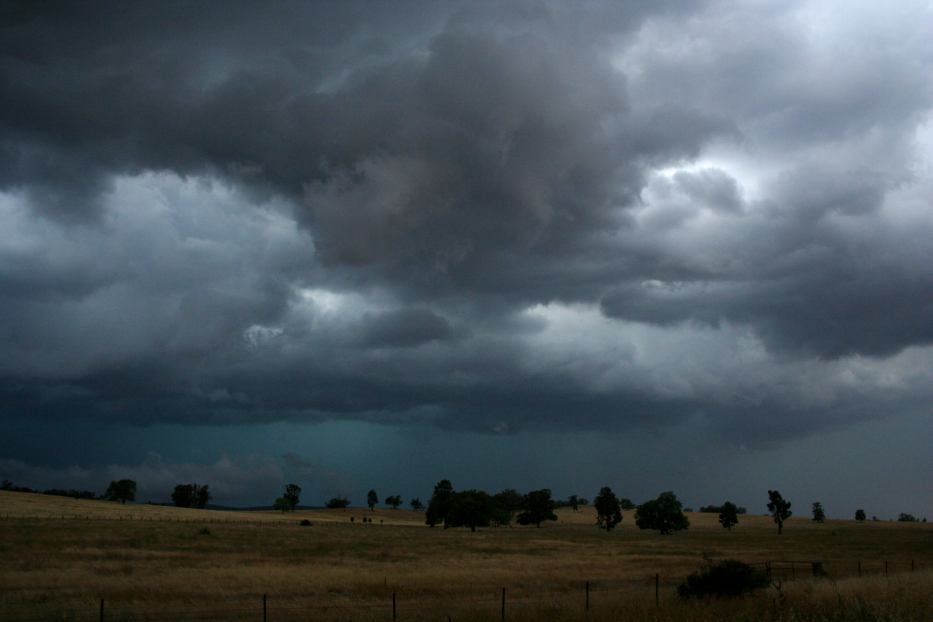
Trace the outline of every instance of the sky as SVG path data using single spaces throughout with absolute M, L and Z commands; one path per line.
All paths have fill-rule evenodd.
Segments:
M 167 501 L 177 483 L 208 483 L 218 504 L 269 504 L 290 481 L 303 486 L 302 504 L 317 505 L 338 494 L 362 505 L 367 490 L 427 500 L 436 481 L 448 477 L 457 489 L 551 488 L 556 496 L 594 497 L 602 485 L 638 502 L 672 489 L 688 507 L 732 501 L 763 513 L 769 489 L 779 489 L 801 517 L 819 500 L 831 517 L 933 515 L 933 40 L 930 2 L 772 1 L 540 2 L 4 3 L 0 9 L 0 475 L 18 485 L 103 490 L 111 479 L 135 478 L 139 500 Z

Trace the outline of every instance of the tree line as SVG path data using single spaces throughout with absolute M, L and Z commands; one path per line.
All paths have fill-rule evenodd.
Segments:
M 555 508 L 570 507 L 575 511 L 590 504 L 588 498 L 572 495 L 564 500 L 554 500 L 550 489 L 533 490 L 523 494 L 514 489 L 506 489 L 494 494 L 475 489 L 456 491 L 449 480 L 443 479 L 437 483 L 426 507 L 418 497 L 410 499 L 409 505 L 414 512 L 425 511 L 425 523 L 431 527 L 441 525 L 444 529 L 454 527 L 468 527 L 473 531 L 480 527 L 509 525 L 513 522 L 540 527 L 543 522 L 556 520 Z M 616 496 L 609 487 L 602 487 L 593 502 L 599 527 L 610 531 L 623 520 L 622 511 L 634 511 L 636 526 L 666 534 L 689 528 L 689 520 L 681 503 L 672 491 L 663 492 L 656 498 L 637 505 L 628 498 Z M 137 485 L 133 479 L 112 480 L 103 495 L 91 491 L 55 489 L 38 490 L 14 484 L 5 478 L 0 485 L 0 490 L 34 493 L 85 499 L 101 499 L 123 503 L 135 501 Z M 190 508 L 205 508 L 212 497 L 209 486 L 191 483 L 176 485 L 170 497 L 175 506 Z M 781 535 L 785 521 L 793 515 L 791 503 L 776 490 L 768 490 L 767 510 Z M 700 506 L 701 513 L 718 513 L 719 524 L 729 531 L 739 523 L 739 516 L 747 513 L 747 509 L 725 500 L 721 505 Z M 294 511 L 300 502 L 301 486 L 291 483 L 285 485 L 283 494 L 274 501 L 273 508 L 283 512 Z M 351 502 L 345 495 L 328 499 L 324 506 L 331 509 L 347 509 Z M 827 516 L 821 502 L 817 501 L 811 504 L 812 521 L 823 524 Z M 385 496 L 384 505 L 397 510 L 403 503 L 402 495 Z M 379 503 L 379 494 L 372 488 L 367 494 L 367 506 L 372 512 Z M 899 513 L 897 522 L 927 522 L 926 518 L 918 519 L 913 514 Z M 864 509 L 859 508 L 854 515 L 855 521 L 864 522 L 867 518 Z M 876 515 L 871 521 L 879 521 Z

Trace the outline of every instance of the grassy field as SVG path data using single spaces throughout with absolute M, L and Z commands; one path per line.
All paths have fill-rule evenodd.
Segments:
M 98 620 L 103 598 L 106 620 L 260 620 L 266 594 L 268 620 L 391 620 L 394 593 L 398 620 L 500 620 L 504 587 L 508 620 L 933 620 L 933 530 L 925 524 L 827 522 L 819 526 L 804 519 L 790 519 L 781 537 L 766 516 L 745 516 L 731 533 L 720 528 L 714 515 L 690 514 L 691 530 L 668 536 L 638 530 L 629 511 L 621 527 L 608 534 L 596 528 L 592 509 L 558 511 L 560 520 L 541 527 L 488 528 L 477 532 L 424 527 L 422 515 L 402 510 L 312 510 L 293 513 L 208 511 L 71 499 L 0 491 L 0 620 Z M 730 557 L 753 563 L 822 560 L 830 578 L 812 580 L 808 564 L 774 564 L 781 586 L 735 602 L 681 603 L 674 593 L 675 585 L 706 560 Z M 586 614 L 584 584 L 591 581 L 590 612 Z M 655 575 L 660 579 L 658 607 L 655 601 Z M 372 516 L 373 524 L 361 524 L 362 515 Z M 312 527 L 298 526 L 307 517 Z

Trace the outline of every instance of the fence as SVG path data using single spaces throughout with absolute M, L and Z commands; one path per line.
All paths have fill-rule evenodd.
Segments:
M 144 621 L 149 622 L 207 622 L 215 620 L 278 622 L 321 619 L 359 619 L 393 621 L 423 618 L 428 611 L 434 619 L 450 619 L 465 611 L 482 614 L 486 619 L 506 622 L 514 610 L 529 606 L 539 606 L 547 600 L 585 615 L 592 609 L 613 600 L 639 603 L 644 607 L 661 607 L 666 599 L 671 598 L 683 577 L 664 577 L 659 573 L 638 579 L 605 581 L 594 580 L 556 585 L 532 584 L 516 584 L 493 591 L 489 589 L 469 590 L 463 586 L 431 598 L 423 594 L 407 593 L 402 589 L 387 588 L 378 598 L 369 595 L 364 602 L 334 595 L 329 603 L 324 595 L 310 596 L 308 601 L 296 605 L 294 595 L 276 600 L 276 596 L 264 595 L 249 603 L 242 602 L 215 608 L 199 608 L 195 611 L 175 609 L 144 610 L 129 604 L 103 599 L 89 603 L 86 609 L 57 612 L 53 615 L 17 615 L 0 607 L 0 619 L 9 622 L 29 622 L 43 620 L 58 620 L 76 622 Z M 808 560 L 772 560 L 750 564 L 763 569 L 775 583 L 816 578 L 844 578 L 860 576 L 884 576 L 921 570 L 915 561 L 827 562 Z

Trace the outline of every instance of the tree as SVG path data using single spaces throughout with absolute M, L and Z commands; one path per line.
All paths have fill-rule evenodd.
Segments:
M 813 502 L 812 507 L 812 519 L 814 522 L 821 523 L 825 522 L 825 513 L 823 508 L 821 502 Z
M 367 503 L 370 510 L 374 512 L 374 508 L 378 503 L 378 496 L 375 490 L 372 489 L 367 492 Z
M 866 514 L 864 510 L 862 509 L 857 509 L 855 513 L 855 520 L 859 522 L 864 522 L 866 519 Z
M 897 519 L 898 522 L 918 522 L 917 518 L 911 514 L 907 513 L 900 513 Z
M 193 484 L 178 484 L 175 487 L 171 497 L 174 504 L 178 507 L 188 508 L 193 504 L 194 498 Z
M 725 501 L 721 507 L 719 514 L 719 521 L 722 526 L 731 532 L 732 527 L 738 523 L 738 509 L 736 505 L 729 501 Z
M 594 501 L 594 506 L 597 512 L 597 522 L 600 528 L 604 528 L 609 531 L 622 521 L 622 516 L 620 503 L 610 487 L 602 487 Z
M 777 490 L 768 490 L 769 502 L 767 508 L 778 528 L 779 535 L 783 534 L 782 533 L 784 521 L 792 515 L 790 502 L 785 500 Z
M 637 507 L 634 502 L 627 498 L 620 498 L 619 500 L 620 508 L 623 510 L 633 510 Z
M 571 495 L 568 499 L 568 504 L 574 512 L 578 511 L 579 507 L 579 499 L 578 495 Z
M 432 527 L 439 523 L 443 523 L 445 528 L 447 527 L 447 518 L 454 491 L 452 484 L 449 480 L 445 479 L 440 481 L 436 484 L 426 512 L 426 524 Z
M 411 506 L 412 510 L 416 512 L 424 510 L 424 505 L 419 498 L 414 498 L 410 500 L 409 505 Z
M 510 524 L 514 516 L 522 507 L 524 496 L 514 489 L 505 489 L 493 495 L 493 501 L 496 511 L 496 515 L 494 519 L 499 525 L 506 525 Z
M 284 496 L 277 498 L 274 503 L 274 509 L 282 512 L 283 514 L 295 508 L 291 503 L 289 499 Z
M 212 496 L 209 490 L 209 485 L 199 486 L 195 483 L 195 504 L 197 507 L 202 509 L 206 507 L 212 497 Z
M 398 509 L 398 507 L 402 504 L 402 500 L 401 496 L 397 495 L 392 495 L 394 496 L 389 496 L 385 498 L 385 503 L 390 506 L 394 509 Z
M 540 528 L 540 523 L 546 520 L 557 520 L 554 510 L 555 504 L 552 498 L 550 489 L 541 489 L 539 490 L 531 491 L 524 496 L 522 504 L 522 511 L 517 517 L 517 523 L 524 525 L 534 524 Z
M 296 484 L 287 484 L 285 490 L 283 497 L 289 505 L 289 511 L 293 511 L 297 506 L 299 502 L 299 497 L 302 489 Z
M 689 521 L 683 512 L 682 505 L 672 491 L 662 492 L 656 499 L 640 504 L 636 510 L 636 525 L 641 529 L 658 529 L 663 536 L 675 531 L 687 529 L 689 525 Z
M 333 497 L 326 502 L 326 507 L 330 509 L 343 509 L 349 507 L 349 500 L 345 497 Z
M 475 532 L 477 527 L 487 527 L 494 518 L 496 511 L 493 499 L 487 492 L 473 489 L 454 493 L 451 498 L 444 526 L 456 527 L 465 526 L 470 528 L 471 532 Z
M 201 486 L 196 483 L 192 484 L 182 484 L 176 485 L 171 497 L 175 505 L 179 507 L 190 507 L 205 508 L 211 497 L 208 485 Z
M 105 499 L 113 501 L 120 501 L 123 505 L 128 501 L 135 501 L 137 485 L 134 480 L 126 479 L 116 480 L 111 482 L 104 494 Z

